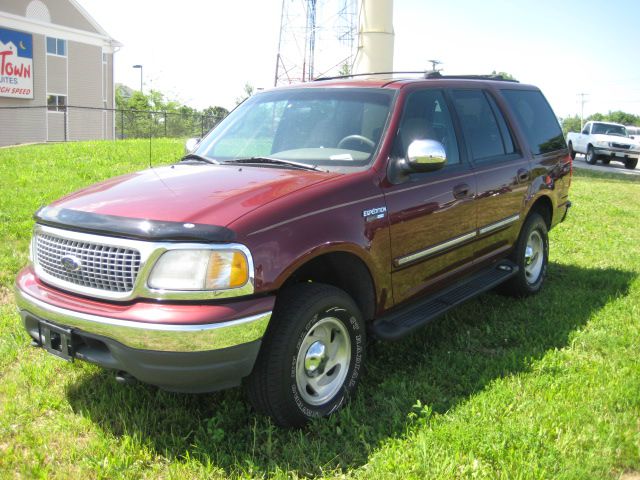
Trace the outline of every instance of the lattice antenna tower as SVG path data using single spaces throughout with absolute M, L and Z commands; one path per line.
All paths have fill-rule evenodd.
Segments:
M 274 85 L 278 85 L 310 81 L 321 76 L 350 72 L 354 58 L 358 27 L 358 14 L 357 10 L 358 0 L 283 0 L 282 5 L 280 30 L 275 70 Z

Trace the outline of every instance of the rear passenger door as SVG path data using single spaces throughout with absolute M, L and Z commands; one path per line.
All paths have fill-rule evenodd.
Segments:
M 506 122 L 503 112 L 490 92 L 480 89 L 453 89 L 451 93 L 465 140 L 467 151 L 476 173 L 477 188 L 476 201 L 478 238 L 476 242 L 474 255 L 476 263 L 484 263 L 505 252 L 513 245 L 518 234 L 524 204 L 530 181 L 530 167 L 529 160 L 515 142 L 513 133 Z

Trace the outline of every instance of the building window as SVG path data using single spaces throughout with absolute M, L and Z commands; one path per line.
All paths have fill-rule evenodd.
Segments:
M 66 46 L 67 41 L 63 39 L 59 39 L 51 37 L 47 37 L 46 40 L 47 50 L 47 54 L 62 56 L 66 56 L 66 50 L 67 50 Z
M 49 94 L 47 102 L 49 112 L 50 111 L 62 112 L 66 111 L 66 95 L 55 95 Z

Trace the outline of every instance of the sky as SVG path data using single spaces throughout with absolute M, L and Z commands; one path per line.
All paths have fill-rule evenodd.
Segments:
M 510 73 L 523 83 L 533 84 L 542 89 L 559 117 L 580 114 L 581 105 L 579 93 L 585 93 L 584 114 L 621 110 L 640 115 L 640 0 L 394 0 L 394 70 L 419 70 L 430 68 L 429 59 L 442 60 L 443 74 L 483 74 L 496 70 Z M 140 72 L 131 66 L 142 63 L 144 90 L 152 88 L 195 108 L 217 105 L 229 108 L 234 106 L 246 82 L 257 88 L 273 87 L 282 0 L 172 0 L 77 0 L 110 35 L 124 45 L 115 55 L 115 81 L 138 89 L 140 84 Z

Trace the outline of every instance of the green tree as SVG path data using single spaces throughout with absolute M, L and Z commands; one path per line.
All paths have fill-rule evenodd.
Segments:
M 229 114 L 229 112 L 226 108 L 218 106 L 211 106 L 206 108 L 202 111 L 203 119 L 203 131 L 206 132 L 210 130 Z
M 229 112 L 226 108 L 218 106 L 209 106 L 202 111 L 202 114 L 209 117 L 216 117 L 220 119 L 221 119 L 228 115 L 230 113 Z
M 128 102 L 133 93 L 133 89 L 125 85 L 121 84 L 116 84 L 115 91 L 115 104 L 117 109 L 128 109 Z
M 116 107 L 116 130 L 118 138 L 158 137 L 191 137 L 200 136 L 205 133 L 229 113 L 224 107 L 212 106 L 201 112 L 177 101 L 168 99 L 161 91 L 151 90 L 145 94 L 137 90 L 133 90 L 125 85 L 117 84 L 115 93 Z M 247 84 L 244 91 L 253 93 L 253 88 Z
M 344 62 L 341 66 L 338 73 L 339 76 L 348 76 L 352 73 L 351 70 L 351 66 L 347 63 L 349 62 Z
M 244 86 L 243 90 L 243 94 L 235 99 L 236 106 L 237 105 L 238 105 L 245 101 L 248 98 L 254 94 L 254 88 L 251 84 L 247 82 Z
M 506 72 L 501 71 L 497 72 L 498 71 L 494 70 L 492 71 L 492 75 L 502 76 L 501 77 L 506 80 L 510 80 L 517 81 L 517 79 L 512 75 Z
M 610 111 L 606 116 L 609 121 L 626 125 L 636 125 L 640 124 L 640 117 L 626 112 L 620 111 L 616 111 L 612 112 Z
M 574 116 L 561 119 L 562 130 L 565 135 L 569 132 L 579 132 L 581 129 L 581 121 L 579 115 L 574 115 Z

